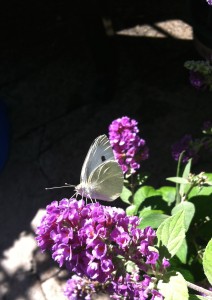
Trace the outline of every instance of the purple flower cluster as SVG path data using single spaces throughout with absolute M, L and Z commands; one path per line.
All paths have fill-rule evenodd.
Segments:
M 117 280 L 117 281 L 112 282 L 111 286 L 110 287 L 110 294 L 111 299 L 123 299 L 128 300 L 132 299 L 137 300 L 143 299 L 142 300 L 148 299 L 153 300 L 162 300 L 164 299 L 162 295 L 156 290 L 152 287 L 154 287 L 154 283 L 152 282 L 151 277 L 147 275 L 143 275 L 142 281 L 139 275 L 135 273 L 136 274 L 130 275 L 131 274 L 126 274 L 126 276 L 120 276 Z
M 52 252 L 52 258 L 59 263 L 60 267 L 64 265 L 70 270 L 79 275 L 84 275 L 89 278 L 100 282 L 104 282 L 113 277 L 113 272 L 117 269 L 116 262 L 117 255 L 122 255 L 127 260 L 129 259 L 137 264 L 142 270 L 146 271 L 149 265 L 155 265 L 158 258 L 158 253 L 150 250 L 149 246 L 153 245 L 156 234 L 152 228 L 148 227 L 143 230 L 136 227 L 139 223 L 139 218 L 135 216 L 133 217 L 126 216 L 124 210 L 112 207 L 107 207 L 103 206 L 98 203 L 85 204 L 84 200 L 78 201 L 74 199 L 62 199 L 60 202 L 54 201 L 46 207 L 46 214 L 43 218 L 36 232 L 38 236 L 36 237 L 38 244 L 42 250 L 50 249 Z
M 115 120 L 110 124 L 109 129 L 109 139 L 111 144 L 113 148 L 114 154 L 116 159 L 120 165 L 123 171 L 123 173 L 127 173 L 131 174 L 136 172 L 136 170 L 140 168 L 140 162 L 147 159 L 149 155 L 148 148 L 147 148 L 145 140 L 141 139 L 138 135 L 139 130 L 137 126 L 138 122 L 133 119 L 128 118 L 130 117 L 124 116 L 126 117 L 119 118 Z
M 200 72 L 196 71 L 190 70 L 189 75 L 189 80 L 190 82 L 193 87 L 199 90 L 204 89 L 206 86 L 205 78 Z
M 104 284 L 74 275 L 67 282 L 64 291 L 65 296 L 67 296 L 68 300 L 79 300 L 83 299 L 90 300 L 95 294 L 99 295 L 103 295 L 107 298 L 108 294 L 108 299 L 112 299 L 116 300 L 120 299 L 127 300 L 135 299 L 134 300 L 146 299 L 155 300 L 164 300 L 163 296 L 156 290 L 153 288 L 154 284 L 150 276 L 144 274 L 142 280 L 140 275 L 136 273 L 132 275 L 128 273 L 124 276 L 120 276 L 111 282 L 108 282 Z
M 100 283 L 97 281 L 92 281 L 87 278 L 83 277 L 80 277 L 76 275 L 73 275 L 72 278 L 67 281 L 64 290 L 64 294 L 68 299 L 69 300 L 90 300 L 92 299 L 92 295 L 96 294 L 97 292 L 99 293 L 103 290 L 104 292 L 105 288 L 104 285 Z
M 184 151 L 182 162 L 185 163 L 191 158 L 192 158 L 194 163 L 195 162 L 199 159 L 198 154 L 199 147 L 197 147 L 198 141 L 195 141 L 193 140 L 191 135 L 185 135 L 181 140 L 175 143 L 172 147 L 172 157 L 177 161 L 179 158 L 181 153 Z
M 212 5 L 212 0 L 206 0 L 209 5 Z

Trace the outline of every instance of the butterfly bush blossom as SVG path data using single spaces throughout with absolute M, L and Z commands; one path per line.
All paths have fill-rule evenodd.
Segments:
M 200 150 L 204 149 L 210 152 L 212 151 L 212 122 L 209 120 L 204 122 L 202 128 L 202 132 L 205 136 L 202 138 L 194 138 L 190 135 L 188 134 L 184 136 L 178 141 L 174 144 L 172 146 L 172 157 L 177 161 L 179 158 L 182 152 L 184 151 L 183 155 L 182 160 L 183 163 L 187 163 L 190 158 L 192 158 L 194 163 L 198 161 L 199 159 L 199 154 Z
M 184 163 L 188 162 L 189 159 L 192 158 L 194 162 L 198 160 L 198 152 L 196 148 L 195 147 L 195 143 L 192 137 L 193 136 L 186 134 L 188 135 L 183 136 L 179 141 L 172 145 L 172 157 L 177 161 L 179 158 L 182 152 L 184 151 L 182 162 Z
M 36 239 L 38 244 L 42 251 L 49 250 L 52 254 L 52 258 L 58 263 L 60 267 L 65 266 L 67 269 L 75 274 L 67 283 L 65 290 L 65 294 L 69 300 L 78 299 L 89 299 L 91 294 L 97 291 L 105 291 L 114 297 L 110 299 L 121 299 L 116 295 L 121 295 L 126 297 L 122 299 L 163 299 L 161 295 L 156 291 L 150 277 L 138 274 L 128 274 L 125 267 L 127 261 L 131 261 L 144 275 L 149 270 L 155 269 L 158 264 L 159 259 L 159 255 L 156 249 L 152 247 L 156 236 L 155 231 L 150 227 L 143 229 L 138 229 L 139 222 L 139 218 L 135 216 L 127 216 L 123 209 L 112 207 L 105 207 L 98 203 L 86 204 L 84 200 L 68 199 L 62 199 L 60 202 L 54 201 L 46 207 L 46 213 L 36 231 L 37 236 Z M 170 264 L 163 260 L 160 269 L 168 267 Z M 133 298 L 127 298 L 126 294 L 133 295 Z M 158 298 L 154 298 L 156 294 Z
M 197 89 L 199 90 L 203 90 L 208 89 L 212 91 L 212 66 L 210 62 L 208 61 L 196 61 L 190 60 L 192 61 L 186 61 L 184 65 L 185 68 L 189 70 L 189 80 L 192 86 Z M 212 2 L 212 0 L 211 0 L 211 4 Z
M 138 136 L 139 130 L 137 126 L 137 121 L 126 116 L 115 120 L 110 124 L 109 129 L 109 139 L 114 151 L 114 155 L 116 159 L 120 165 L 124 173 L 135 173 L 140 167 L 140 162 L 147 159 L 149 155 L 149 152 L 144 139 L 142 139 Z

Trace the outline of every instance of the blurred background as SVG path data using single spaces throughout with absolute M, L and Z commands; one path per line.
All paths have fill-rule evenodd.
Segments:
M 150 151 L 150 158 L 143 163 L 141 169 L 151 174 L 147 184 L 156 186 L 165 185 L 164 178 L 175 175 L 176 163 L 171 156 L 171 145 L 185 134 L 200 134 L 203 122 L 211 118 L 211 92 L 196 90 L 189 85 L 188 71 L 183 67 L 185 60 L 202 59 L 194 46 L 192 28 L 192 19 L 189 2 L 179 0 L 171 3 L 167 0 L 155 1 L 151 0 L 81 1 L 74 3 L 63 0 L 57 1 L 18 1 L 14 0 L 0 3 L 0 36 L 1 40 L 0 55 L 0 146 L 2 150 L 0 178 L 0 233 L 0 299 L 28 299 L 64 299 L 60 289 L 67 274 L 58 271 L 57 267 L 47 255 L 41 254 L 34 241 L 35 217 L 38 211 L 52 201 L 73 196 L 73 189 L 66 189 L 46 191 L 45 188 L 66 183 L 78 184 L 82 164 L 91 143 L 99 134 L 108 134 L 108 126 L 115 119 L 126 115 L 139 121 L 140 136 L 145 139 Z M 208 161 L 203 159 L 196 169 L 208 171 Z M 113 205 L 120 206 L 118 199 Z

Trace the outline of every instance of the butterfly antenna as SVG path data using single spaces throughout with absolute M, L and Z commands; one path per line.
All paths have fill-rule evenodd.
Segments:
M 45 188 L 47 190 L 53 189 L 57 189 L 67 187 L 74 187 L 76 186 L 72 185 L 65 183 L 65 185 L 64 186 L 60 186 L 56 187 L 58 186 L 55 187 Z
M 71 199 L 75 197 L 75 195 L 77 200 L 77 193 L 74 193 L 71 197 Z

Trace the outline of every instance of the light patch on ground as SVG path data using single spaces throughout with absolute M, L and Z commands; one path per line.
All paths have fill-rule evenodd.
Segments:
M 37 245 L 34 236 L 31 234 L 27 234 L 24 232 L 22 232 L 19 237 L 14 243 L 12 247 L 8 249 L 3 252 L 3 257 L 4 257 L 1 262 L 1 264 L 4 269 L 7 273 L 7 274 L 11 275 L 16 274 L 17 270 L 26 271 L 30 271 L 32 266 L 32 255 L 34 250 L 37 249 Z
M 146 37 L 163 38 L 170 37 L 178 39 L 189 40 L 193 39 L 192 30 L 191 26 L 181 20 L 167 20 L 169 21 L 164 21 L 156 23 L 152 25 L 148 24 L 140 25 L 130 28 L 115 32 L 117 33 L 115 34 L 122 35 L 132 36 L 139 37 Z

